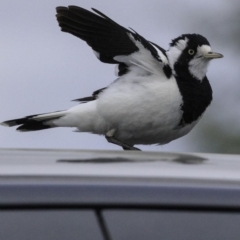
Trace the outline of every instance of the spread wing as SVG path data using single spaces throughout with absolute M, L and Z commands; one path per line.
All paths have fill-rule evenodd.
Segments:
M 145 75 L 154 74 L 164 74 L 168 79 L 171 75 L 171 69 L 168 64 L 168 60 L 166 55 L 165 50 L 153 43 L 148 41 L 133 30 L 132 31 L 121 26 L 102 13 L 95 9 L 92 9 L 95 13 L 89 11 L 85 9 L 75 6 L 70 6 L 68 7 L 57 7 L 57 12 L 56 16 L 62 31 L 72 34 L 87 42 L 87 43 L 94 51 L 99 60 L 105 63 L 118 64 L 117 69 L 117 75 L 120 76 L 130 72 L 133 73 Z

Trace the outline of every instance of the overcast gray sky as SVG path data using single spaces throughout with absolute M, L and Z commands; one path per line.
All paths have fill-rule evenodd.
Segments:
M 214 91 L 214 101 L 201 121 L 208 121 L 209 111 L 219 114 L 219 122 L 228 120 L 230 113 L 231 119 L 240 117 L 239 104 L 237 111 L 230 111 L 231 105 L 235 100 L 234 88 L 229 89 L 229 84 L 233 85 L 237 83 L 237 78 L 228 76 L 237 76 L 239 69 L 239 58 L 234 55 L 234 51 L 229 45 L 231 44 L 226 36 L 227 30 L 224 24 L 234 10 L 233 5 L 238 1 L 210 0 L 195 1 L 185 0 L 180 1 L 168 0 L 155 0 L 149 1 L 137 0 L 123 0 L 119 1 L 101 0 L 50 0 L 35 1 L 31 0 L 1 0 L 0 17 L 0 79 L 1 83 L 0 94 L 0 121 L 12 119 L 34 114 L 66 109 L 77 104 L 69 100 L 91 95 L 93 91 L 106 86 L 114 80 L 114 66 L 101 63 L 94 55 L 91 49 L 86 43 L 71 35 L 60 31 L 55 16 L 55 7 L 60 6 L 76 5 L 89 9 L 93 7 L 101 11 L 125 27 L 131 27 L 146 38 L 167 49 L 170 40 L 184 33 L 199 33 L 208 38 L 214 51 L 223 53 L 226 58 L 213 61 L 209 67 L 208 75 Z M 25 133 L 16 132 L 14 128 L 0 127 L 0 147 L 29 148 L 68 148 L 91 149 L 121 149 L 106 142 L 105 137 L 84 133 L 74 133 L 70 128 L 62 129 L 58 128 L 49 130 Z M 166 151 L 199 151 L 195 145 L 197 130 L 193 130 L 190 134 L 167 145 L 161 146 L 140 146 L 143 150 Z M 225 97 L 227 91 L 229 102 L 218 104 L 218 99 Z M 231 122 L 238 127 L 237 121 Z M 202 127 L 200 122 L 195 128 Z

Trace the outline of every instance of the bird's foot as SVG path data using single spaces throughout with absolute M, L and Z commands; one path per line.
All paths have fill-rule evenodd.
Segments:
M 114 139 L 115 132 L 116 134 L 116 129 L 112 129 L 106 133 L 105 137 L 109 143 L 112 143 L 122 147 L 125 150 L 130 150 L 141 151 L 140 149 L 132 146 L 130 146 L 120 141 L 115 138 Z
M 141 151 L 141 149 L 131 146 L 125 147 L 127 146 L 122 146 L 123 150 L 128 150 Z

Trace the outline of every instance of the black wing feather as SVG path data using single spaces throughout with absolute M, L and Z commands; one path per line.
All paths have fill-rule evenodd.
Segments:
M 57 14 L 56 16 L 62 31 L 67 32 L 76 36 L 87 42 L 92 48 L 92 49 L 100 54 L 99 58 L 102 62 L 109 63 L 119 63 L 112 58 L 118 55 L 128 55 L 138 50 L 137 46 L 132 42 L 127 33 L 135 34 L 119 25 L 115 22 L 97 10 L 93 9 L 98 15 L 85 9 L 75 6 L 70 6 L 68 7 L 57 7 Z
M 93 92 L 92 96 L 88 97 L 81 98 L 73 100 L 74 101 L 81 102 L 85 103 L 83 102 L 87 102 L 92 101 L 97 99 L 99 94 L 104 91 L 107 87 L 103 88 L 102 88 Z

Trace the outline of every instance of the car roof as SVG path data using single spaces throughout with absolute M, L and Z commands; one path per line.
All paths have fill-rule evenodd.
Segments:
M 40 206 L 63 207 L 71 205 L 83 207 L 136 207 L 182 206 L 198 206 L 228 208 L 240 209 L 240 157 L 236 155 L 207 154 L 193 153 L 189 154 L 160 152 L 104 151 L 40 149 L 0 149 L 0 207 L 10 209 L 14 206 Z
M 207 181 L 236 182 L 240 184 L 240 155 L 209 154 L 197 153 L 181 153 L 159 152 L 115 151 L 79 150 L 40 149 L 0 149 L 0 177 L 9 176 L 15 177 L 20 176 L 29 176 L 58 177 L 56 176 L 83 177 L 114 178 L 139 178 L 151 180 L 164 179 Z

